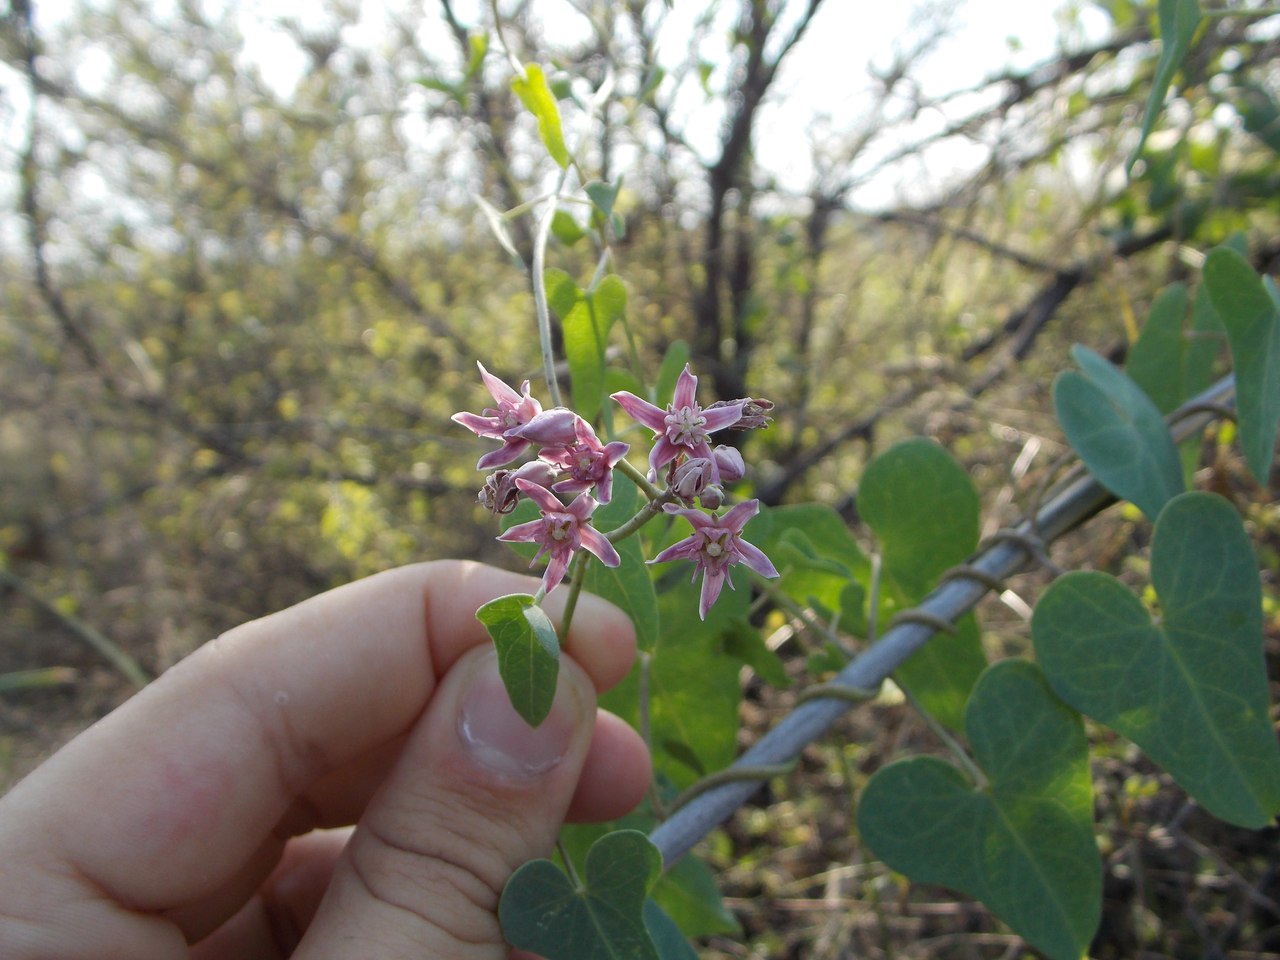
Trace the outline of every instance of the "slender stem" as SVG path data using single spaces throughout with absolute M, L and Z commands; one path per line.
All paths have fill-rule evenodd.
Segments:
M 925 722 L 930 729 L 943 743 L 962 769 L 966 772 L 977 789 L 985 789 L 988 784 L 988 780 L 984 772 L 975 763 L 964 748 L 938 720 L 929 713 L 908 689 L 901 687 L 904 696 Z
M 753 582 L 759 587 L 769 600 L 801 622 L 807 630 L 817 635 L 822 640 L 828 641 L 847 651 L 838 633 L 823 623 L 810 611 L 804 608 L 784 592 L 775 581 L 758 575 L 752 575 Z
M 0 569 L 0 584 L 16 590 L 44 612 L 55 618 L 79 638 L 105 658 L 131 683 L 140 690 L 152 679 L 133 657 L 92 626 L 76 617 L 59 609 L 40 595 L 24 580 L 4 569 Z
M 585 554 L 580 553 L 575 557 L 573 574 L 570 582 L 568 595 L 561 623 L 561 636 L 568 638 L 571 623 L 576 607 L 578 599 L 583 587 L 588 560 Z
M 867 643 L 872 645 L 876 642 L 878 630 L 878 613 L 882 564 L 881 555 L 876 551 L 870 558 L 870 570 L 868 624 L 868 632 Z
M 626 538 L 636 532 L 652 519 L 661 513 L 664 505 L 672 500 L 671 492 L 662 492 L 657 499 L 651 500 L 627 522 L 605 534 L 606 539 L 614 543 Z
M 562 837 L 558 836 L 556 843 L 557 850 L 564 865 L 567 874 L 574 889 L 577 890 L 582 890 L 582 884 L 577 874 L 576 869 L 567 848 L 564 843 Z
M 665 496 L 664 492 L 651 483 L 645 474 L 624 458 L 617 463 L 615 469 L 619 470 L 636 484 L 650 501 L 655 501 Z
M 569 168 L 561 171 L 544 213 L 540 219 L 535 237 L 531 273 L 531 277 L 544 373 L 552 405 L 563 406 L 558 382 L 545 280 L 545 266 L 546 248 L 554 215 L 558 207 L 558 200 L 566 182 Z

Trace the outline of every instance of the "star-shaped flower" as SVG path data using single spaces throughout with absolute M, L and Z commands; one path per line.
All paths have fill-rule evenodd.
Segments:
M 519 393 L 486 370 L 481 363 L 477 363 L 483 381 L 498 406 L 494 408 L 486 408 L 481 415 L 465 412 L 456 413 L 450 418 L 481 437 L 502 440 L 504 446 L 481 457 L 476 468 L 482 470 L 507 465 L 518 458 L 530 445 L 530 440 L 514 435 L 515 431 L 543 412 L 540 403 L 529 394 L 529 380 L 523 382 Z
M 669 503 L 665 508 L 666 512 L 684 516 L 694 528 L 693 534 L 663 551 L 649 562 L 656 563 L 687 558 L 695 563 L 694 579 L 701 572 L 704 576 L 700 595 L 699 614 L 704 621 L 708 611 L 719 595 L 725 582 L 734 590 L 729 571 L 732 566 L 742 562 L 761 576 L 772 578 L 780 576 L 769 558 L 755 546 L 742 539 L 742 529 L 759 510 L 759 501 L 754 499 L 735 505 L 722 516 L 709 515 L 699 510 L 675 507 Z
M 587 549 L 609 567 L 617 567 L 621 561 L 617 551 L 604 535 L 590 525 L 590 518 L 598 503 L 587 493 L 580 494 L 569 506 L 563 505 L 551 492 L 534 483 L 519 478 L 515 485 L 541 509 L 542 516 L 535 520 L 515 525 L 497 538 L 507 542 L 532 542 L 540 545 L 533 562 L 546 553 L 549 561 L 543 579 L 544 590 L 548 593 L 562 581 L 574 553 L 580 549 Z
M 703 408 L 696 401 L 697 378 L 686 364 L 677 381 L 672 402 L 665 411 L 633 394 L 623 391 L 610 395 L 630 417 L 654 431 L 656 441 L 650 453 L 651 475 L 656 478 L 659 468 L 684 454 L 713 461 L 711 483 L 720 484 L 719 470 L 708 442 L 708 435 L 731 426 L 741 418 L 744 403 L 738 402 L 716 407 Z
M 629 445 L 618 440 L 603 445 L 588 422 L 579 417 L 575 422 L 575 437 L 572 443 L 543 447 L 538 454 L 541 459 L 558 467 L 569 474 L 568 478 L 555 483 L 551 488 L 558 493 L 567 494 L 583 493 L 595 487 L 599 504 L 609 503 L 611 497 L 613 468 L 629 449 Z

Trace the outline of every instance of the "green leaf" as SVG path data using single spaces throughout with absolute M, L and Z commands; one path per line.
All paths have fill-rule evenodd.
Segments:
M 976 790 L 957 768 L 929 756 L 896 762 L 876 772 L 862 792 L 857 815 L 858 829 L 868 844 L 891 867 L 920 883 L 940 884 L 977 897 L 1022 936 L 1054 960 L 1076 960 L 1084 956 L 1100 918 L 1102 868 L 1092 829 L 1092 792 L 1087 743 L 1081 718 L 1053 695 L 1037 667 L 1023 660 L 1006 660 L 989 667 L 975 687 L 964 721 L 975 760 L 990 781 L 986 790 Z
M 791 678 L 786 674 L 783 662 L 777 653 L 767 647 L 761 631 L 744 620 L 734 621 L 725 637 L 725 652 L 748 666 L 765 682 L 778 689 L 787 689 L 791 684 Z
M 1169 430 L 1157 407 L 1136 383 L 1096 353 L 1078 345 L 1071 352 L 1083 372 L 1064 371 L 1054 381 L 1053 396 L 1056 411 L 1067 438 L 1098 481 L 1115 494 L 1136 504 L 1149 518 L 1154 519 L 1166 503 L 1184 490 L 1181 464 Z
M 548 85 L 541 66 L 534 64 L 526 64 L 524 78 L 517 77 L 512 80 L 513 89 L 521 101 L 537 120 L 540 136 L 550 155 L 561 168 L 567 167 L 570 159 L 563 139 L 560 116 L 557 103 Z
M 643 913 L 645 924 L 661 960 L 697 960 L 697 954 L 675 922 L 653 898 L 645 902 Z
M 1159 0 L 1158 12 L 1161 37 L 1161 54 L 1152 83 L 1152 88 L 1145 111 L 1139 140 L 1126 166 L 1126 174 L 1131 172 L 1164 105 L 1165 97 L 1177 70 L 1188 51 L 1201 17 L 1198 0 Z
M 549 268 L 544 273 L 544 281 L 549 309 L 562 320 L 568 315 L 581 298 L 582 293 L 570 275 L 564 271 L 557 268 Z
M 979 502 L 976 490 L 964 469 L 935 442 L 915 438 L 895 445 L 868 464 L 858 491 L 858 509 L 880 542 L 886 591 L 880 602 L 882 622 L 895 612 L 912 606 L 924 597 L 942 572 L 967 558 L 976 547 L 979 529 Z M 970 616 L 958 621 L 955 634 L 938 634 L 895 672 L 895 678 L 912 692 L 929 713 L 956 730 L 962 725 L 964 708 L 973 685 L 987 665 L 976 621 Z
M 1275 152 L 1280 154 L 1280 106 L 1265 88 L 1255 83 L 1246 81 L 1240 85 L 1236 101 L 1236 107 L 1243 122 L 1244 129 L 1258 138 Z
M 665 353 L 657 376 L 654 397 L 654 404 L 665 409 L 672 401 L 675 387 L 678 377 L 690 360 L 690 348 L 684 340 L 675 340 L 669 344 Z
M 1185 327 L 1189 301 L 1188 289 L 1184 283 L 1175 283 L 1164 289 L 1153 303 L 1140 335 L 1129 352 L 1125 371 L 1149 396 L 1161 413 L 1168 413 L 1185 401 L 1190 394 L 1187 385 L 1187 356 L 1192 343 L 1187 337 Z
M 664 573 L 658 596 L 662 624 L 679 626 L 662 630 L 651 652 L 639 659 L 636 666 L 622 683 L 601 696 L 601 705 L 639 726 L 640 676 L 644 672 L 650 708 L 649 719 L 656 771 L 669 777 L 676 787 L 682 789 L 699 777 L 698 772 L 720 769 L 731 764 L 737 750 L 738 713 L 741 697 L 740 675 L 741 661 L 725 654 L 727 638 L 733 630 L 734 621 L 746 619 L 750 593 L 741 583 L 738 590 L 725 589 L 703 622 L 698 615 L 699 584 L 690 581 L 691 566 L 682 562 Z M 670 755 L 662 746 L 675 743 L 692 752 L 697 766 L 690 764 L 687 757 Z M 751 528 L 748 524 L 746 538 L 753 543 Z
M 660 621 L 659 607 L 651 576 L 643 555 L 639 537 L 633 535 L 615 544 L 622 561 L 618 567 L 610 568 L 594 561 L 589 564 L 584 585 L 587 590 L 613 603 L 627 613 L 635 626 L 639 650 L 653 650 L 658 640 Z M 633 480 L 615 470 L 611 502 L 598 508 L 592 518 L 593 526 L 606 533 L 625 523 L 640 509 L 640 496 Z
M 479 71 L 483 64 L 488 48 L 489 37 L 487 33 L 469 34 L 468 39 L 469 54 L 464 76 L 470 81 Z
M 1280 320 L 1275 303 L 1261 280 L 1246 259 L 1234 250 L 1219 246 L 1208 254 L 1203 269 L 1204 281 L 1216 312 L 1227 332 L 1235 374 L 1237 411 L 1240 440 L 1249 469 L 1261 484 L 1267 484 L 1280 421 Z
M 666 870 L 650 891 L 650 897 L 670 918 L 686 938 L 740 933 L 740 926 L 733 912 L 726 907 L 714 874 L 704 861 L 695 854 L 683 856 L 673 867 Z M 621 829 L 633 829 L 648 834 L 659 821 L 648 812 L 636 812 L 611 824 L 565 824 L 561 830 L 560 852 L 567 851 L 575 863 L 585 869 L 585 859 L 591 846 L 603 835 Z M 666 958 L 662 942 L 655 936 L 660 954 Z M 673 789 L 666 800 L 674 799 L 675 793 Z
M 531 726 L 536 727 L 547 717 L 554 700 L 557 684 L 560 647 L 553 624 L 530 595 L 514 594 L 497 598 L 481 606 L 475 616 L 485 627 L 494 642 L 498 657 L 499 671 L 514 708 Z
M 625 312 L 627 296 L 624 284 L 617 275 L 607 275 L 590 296 L 580 294 L 577 303 L 563 317 L 564 349 L 570 370 L 574 407 L 586 420 L 593 420 L 600 409 L 604 396 L 605 353 L 609 331 L 615 321 Z
M 621 179 L 616 183 L 611 184 L 603 181 L 591 181 L 585 184 L 583 188 L 595 208 L 607 219 L 612 216 L 617 197 L 621 187 Z
M 76 669 L 70 667 L 54 666 L 56 667 L 37 668 L 0 673 L 0 693 L 28 689 L 38 689 L 74 683 L 77 677 Z
M 752 521 L 753 543 L 771 557 L 776 553 L 789 559 L 776 564 L 781 574 L 775 585 L 791 598 L 802 604 L 818 603 L 831 610 L 840 609 L 845 587 L 854 576 L 868 578 L 869 564 L 841 516 L 830 506 L 812 503 L 768 508 Z
M 553 216 L 550 229 L 558 241 L 567 246 L 572 246 L 582 239 L 585 234 L 573 216 L 564 210 L 557 210 Z
M 661 872 L 662 858 L 656 847 L 640 831 L 626 830 L 609 833 L 594 844 L 587 855 L 584 882 L 577 890 L 566 874 L 550 860 L 533 860 L 521 866 L 508 880 L 499 903 L 499 918 L 505 939 L 514 946 L 552 960 L 659 960 L 659 955 L 645 921 L 645 904 L 648 891 Z
M 868 464 L 858 490 L 857 508 L 880 542 L 884 575 L 900 586 L 912 603 L 921 598 L 941 573 L 966 559 L 977 545 L 979 529 L 979 498 L 969 475 L 941 446 L 927 439 L 911 439 L 896 444 Z
M 1053 687 L 1064 700 L 1131 739 L 1217 817 L 1252 829 L 1267 825 L 1280 807 L 1280 751 L 1270 722 L 1258 570 L 1252 546 L 1236 511 L 1228 502 L 1212 494 L 1192 492 L 1172 500 L 1157 520 L 1152 547 L 1151 574 L 1162 612 L 1156 623 L 1133 592 L 1112 577 L 1096 572 L 1071 572 L 1053 583 L 1036 607 L 1031 624 L 1037 655 Z

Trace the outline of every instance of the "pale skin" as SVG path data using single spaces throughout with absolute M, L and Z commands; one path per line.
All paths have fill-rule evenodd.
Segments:
M 472 563 L 441 561 L 400 568 L 345 586 L 231 631 L 207 644 L 57 753 L 0 800 L 0 955 L 8 960 L 202 960 L 508 958 L 495 913 L 502 885 L 520 863 L 549 854 L 562 822 L 611 820 L 629 811 L 643 795 L 650 776 L 648 750 L 630 726 L 596 707 L 595 697 L 624 677 L 636 652 L 633 628 L 619 609 L 583 594 L 563 646 L 560 688 L 551 715 L 536 733 L 512 726 L 486 634 L 473 615 L 479 605 L 502 594 L 535 592 L 538 581 Z M 565 590 L 549 595 L 545 608 L 558 624 Z

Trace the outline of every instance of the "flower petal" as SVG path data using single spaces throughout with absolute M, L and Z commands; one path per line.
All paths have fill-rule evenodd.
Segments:
M 597 557 L 608 567 L 618 567 L 621 562 L 620 557 L 613 545 L 601 532 L 589 525 L 579 525 L 578 532 L 582 546 Z
M 708 569 L 705 574 L 701 590 L 699 611 L 701 620 L 705 620 L 707 613 L 718 597 L 721 591 L 725 577 L 724 571 L 715 571 Z
M 565 512 L 565 506 L 549 490 L 527 480 L 517 479 L 516 486 L 532 500 L 544 514 Z
M 615 400 L 631 418 L 653 430 L 657 433 L 663 433 L 666 428 L 665 420 L 666 412 L 627 391 L 621 391 L 611 395 L 611 399 Z
M 697 560 L 697 545 L 698 539 L 697 535 L 692 535 L 667 548 L 647 562 L 651 564 L 667 562 L 678 559 Z
M 739 538 L 735 546 L 741 562 L 760 575 L 767 578 L 775 578 L 780 575 L 769 558 L 757 547 Z
M 550 593 L 564 578 L 572 554 L 572 550 L 558 550 L 551 553 L 547 569 L 544 573 L 543 582 L 546 593 Z
M 672 443 L 664 433 L 656 441 L 650 452 L 650 466 L 655 476 L 661 467 L 677 458 L 686 448 Z
M 726 528 L 735 533 L 740 533 L 746 523 L 758 513 L 759 507 L 759 499 L 754 499 L 734 505 L 726 514 L 719 518 L 717 525 L 722 528 Z
M 597 502 L 588 494 L 582 493 L 566 508 L 561 508 L 575 517 L 581 525 L 586 523 L 596 508 Z
M 497 539 L 506 542 L 540 541 L 545 527 L 544 519 L 541 518 L 514 525 L 499 535 Z
M 519 457 L 530 445 L 528 441 L 520 439 L 507 439 L 502 447 L 482 456 L 477 463 L 477 470 L 484 470 L 507 465 Z
M 700 415 L 705 418 L 706 422 L 703 428 L 707 433 L 715 432 L 726 428 L 738 422 L 742 416 L 743 404 L 738 404 L 714 408 L 703 408 Z
M 696 393 L 698 380 L 696 376 L 692 374 L 689 364 L 686 364 L 679 376 L 673 394 L 672 409 L 677 410 L 686 407 L 692 407 L 696 405 Z
M 484 384 L 496 402 L 501 403 L 505 402 L 514 406 L 519 404 L 522 400 L 522 395 L 504 382 L 487 371 L 482 364 L 476 361 Z
M 463 426 L 478 436 L 494 439 L 502 439 L 502 432 L 501 421 L 496 417 L 486 417 L 466 412 L 460 412 L 452 415 L 451 420 Z

